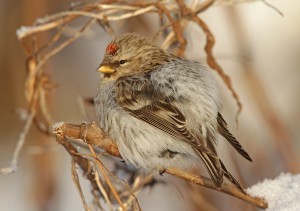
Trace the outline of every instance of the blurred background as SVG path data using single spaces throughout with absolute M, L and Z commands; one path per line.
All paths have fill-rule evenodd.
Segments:
M 296 0 L 283 1 L 269 0 L 268 2 L 280 10 L 284 17 L 261 1 L 257 1 L 234 4 L 213 6 L 201 14 L 215 36 L 216 42 L 214 53 L 216 58 L 226 72 L 232 79 L 233 85 L 243 104 L 243 109 L 239 117 L 239 125 L 235 123 L 237 107 L 230 93 L 220 78 L 220 85 L 223 95 L 224 107 L 222 112 L 231 130 L 253 158 L 253 164 L 243 160 L 221 139 L 217 149 L 229 170 L 247 187 L 267 178 L 274 178 L 282 172 L 300 173 L 299 160 L 300 100 L 299 94 L 300 84 L 300 2 Z M 56 143 L 54 139 L 40 133 L 33 126 L 30 130 L 18 164 L 18 170 L 13 174 L 4 176 L 0 174 L 0 210 L 30 211 L 35 210 L 71 210 L 76 211 L 84 210 L 80 197 L 71 179 L 70 157 L 61 146 Z M 0 87 L 1 108 L 0 113 L 0 168 L 8 166 L 24 123 L 20 118 L 18 111 L 27 107 L 24 95 L 24 85 L 26 78 L 26 58 L 21 45 L 16 36 L 16 30 L 22 25 L 32 25 L 37 18 L 69 9 L 71 1 L 45 0 L 0 0 Z M 95 70 L 100 63 L 104 49 L 111 38 L 99 27 L 94 27 L 81 38 L 54 57 L 47 65 L 47 73 L 51 75 L 57 86 L 51 95 L 50 108 L 54 122 L 62 121 L 78 124 L 87 120 L 82 113 L 78 101 L 79 97 L 93 97 L 97 91 L 98 74 Z M 170 182 L 165 185 L 157 185 L 151 188 L 146 188 L 137 196 L 143 210 L 254 210 L 253 206 L 227 195 L 200 187 L 196 187 L 165 175 L 163 179 Z M 136 31 L 151 39 L 158 27 L 158 22 L 147 16 L 139 16 L 119 23 L 114 26 L 118 33 Z M 185 56 L 190 59 L 205 62 L 205 35 L 201 30 L 191 23 L 185 33 L 188 44 Z M 86 186 L 88 192 L 88 183 L 81 179 Z M 67 32 L 64 36 L 69 36 Z

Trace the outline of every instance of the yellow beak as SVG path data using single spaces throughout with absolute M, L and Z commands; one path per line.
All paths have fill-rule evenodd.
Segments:
M 97 70 L 98 72 L 107 73 L 111 73 L 115 72 L 115 69 L 110 68 L 112 67 L 106 66 L 100 66 Z

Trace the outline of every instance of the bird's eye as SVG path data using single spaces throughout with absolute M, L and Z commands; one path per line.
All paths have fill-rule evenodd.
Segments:
M 127 61 L 123 60 L 120 60 L 119 63 L 121 64 L 123 64 Z

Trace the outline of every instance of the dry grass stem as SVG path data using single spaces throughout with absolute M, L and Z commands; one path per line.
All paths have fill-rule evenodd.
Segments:
M 76 163 L 73 159 L 72 162 L 72 179 L 77 189 L 80 194 L 81 199 L 84 206 L 85 211 L 90 211 L 90 210 L 87 204 L 81 187 L 80 182 L 76 169 Z
M 124 205 L 119 196 L 118 193 L 117 193 L 115 188 L 107 174 L 103 166 L 103 165 L 99 159 L 98 159 L 96 154 L 92 146 L 90 145 L 92 144 L 88 144 L 89 148 L 91 151 L 96 163 L 97 163 L 97 165 L 102 173 L 102 174 L 104 177 L 109 187 L 118 203 L 122 209 L 124 211 L 126 211 L 127 210 Z
M 105 189 L 100 180 L 100 178 L 97 171 L 93 171 L 95 172 L 95 179 L 98 186 L 104 198 L 107 203 L 108 207 L 110 211 L 113 211 L 112 203 L 111 202 Z

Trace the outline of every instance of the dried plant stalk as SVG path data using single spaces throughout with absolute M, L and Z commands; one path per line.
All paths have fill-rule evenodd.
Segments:
M 85 211 L 89 211 L 90 210 L 87 204 L 82 190 L 79 179 L 76 169 L 76 163 L 73 159 L 72 164 L 72 178 L 77 189 L 80 194 L 81 199 L 83 203 Z

